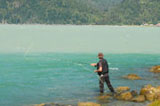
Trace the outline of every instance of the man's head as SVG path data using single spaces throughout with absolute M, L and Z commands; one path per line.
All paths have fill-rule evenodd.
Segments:
M 98 57 L 99 59 L 103 59 L 104 56 L 103 53 L 98 53 Z

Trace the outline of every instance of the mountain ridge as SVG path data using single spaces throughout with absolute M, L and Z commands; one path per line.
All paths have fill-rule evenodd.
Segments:
M 119 1 L 113 0 L 60 0 L 34 0 L 30 1 L 26 0 L 1 0 L 0 3 L 0 23 L 17 24 L 61 24 L 90 25 L 139 25 L 147 23 L 150 24 L 156 24 L 160 22 L 160 1 L 158 0 L 117 0 Z

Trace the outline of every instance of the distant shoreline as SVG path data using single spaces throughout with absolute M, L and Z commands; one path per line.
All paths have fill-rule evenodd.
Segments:
M 160 27 L 160 26 L 156 25 L 105 25 L 91 24 L 84 24 L 82 25 L 78 24 L 80 25 L 72 24 L 4 24 L 0 23 L 0 25 L 26 25 L 27 26 L 34 25 L 35 26 L 40 25 L 44 26 L 42 25 L 49 26 L 107 26 L 120 27 Z

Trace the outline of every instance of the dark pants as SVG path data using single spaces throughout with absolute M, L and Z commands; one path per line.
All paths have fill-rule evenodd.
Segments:
M 109 75 L 108 74 L 104 74 L 106 75 L 100 76 L 99 81 L 100 92 L 103 93 L 104 91 L 104 83 L 105 81 L 107 85 L 111 92 L 114 92 L 114 89 L 111 84 L 109 79 Z

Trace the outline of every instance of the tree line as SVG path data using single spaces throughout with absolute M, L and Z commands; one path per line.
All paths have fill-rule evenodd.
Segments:
M 89 24 L 95 25 L 94 24 L 100 25 L 98 24 L 109 25 L 140 25 L 145 23 L 152 24 L 156 24 L 160 22 L 160 0 L 118 0 L 116 3 L 115 0 L 62 0 L 0 0 L 0 23 L 17 24 L 74 24 L 78 25 Z

